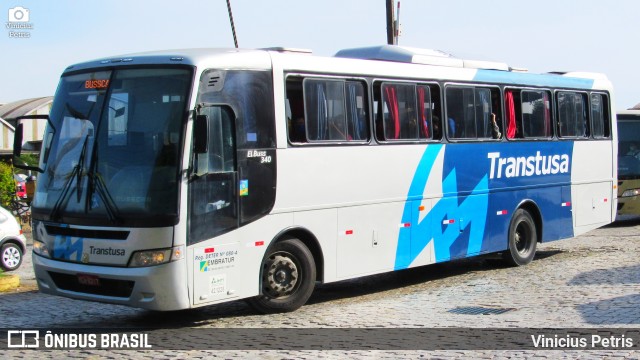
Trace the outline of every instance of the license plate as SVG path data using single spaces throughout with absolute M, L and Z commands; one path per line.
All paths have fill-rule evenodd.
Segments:
M 98 277 L 94 275 L 82 274 L 78 274 L 77 277 L 78 282 L 82 285 L 96 287 L 100 286 L 100 282 Z

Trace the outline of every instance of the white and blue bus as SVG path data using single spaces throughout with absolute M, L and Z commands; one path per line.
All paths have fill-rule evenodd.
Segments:
M 391 46 L 342 50 L 333 57 L 318 57 L 301 50 L 278 48 L 255 50 L 219 49 L 149 53 L 98 60 L 70 66 L 63 72 L 47 124 L 39 164 L 24 167 L 40 171 L 33 203 L 34 268 L 39 288 L 43 293 L 157 310 L 192 308 L 246 298 L 261 312 L 293 311 L 307 302 L 315 285 L 497 252 L 513 265 L 524 265 L 533 260 L 537 244 L 572 237 L 614 221 L 616 209 L 616 122 L 612 120 L 613 97 L 611 84 L 604 75 L 585 73 L 533 74 L 497 63 L 457 59 L 439 52 Z M 23 161 L 17 148 L 14 162 Z

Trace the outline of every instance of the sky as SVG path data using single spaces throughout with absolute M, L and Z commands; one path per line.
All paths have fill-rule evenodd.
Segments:
M 640 70 L 635 68 L 639 64 L 640 0 L 542 0 L 530 1 L 496 0 L 479 1 L 465 0 L 401 0 L 400 19 L 401 27 L 400 45 L 441 50 L 461 58 L 504 62 L 513 67 L 525 68 L 532 72 L 567 71 L 604 72 L 614 85 L 614 110 L 622 110 L 640 103 Z M 0 38 L 0 103 L 54 94 L 60 74 L 68 65 L 98 58 L 152 50 L 234 46 L 226 0 L 105 0 L 0 0 L 0 21 L 4 24 Z M 341 49 L 386 44 L 386 9 L 384 0 L 230 0 L 240 48 L 257 48 L 279 46 L 310 49 L 316 55 L 331 56 Z M 8 29 L 9 19 L 15 20 L 26 13 L 31 29 Z M 11 32 L 24 32 L 30 37 L 22 38 L 10 37 Z

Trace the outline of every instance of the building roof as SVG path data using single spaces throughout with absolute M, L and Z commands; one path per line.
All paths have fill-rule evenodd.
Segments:
M 16 118 L 27 114 L 32 111 L 41 107 L 42 106 L 47 104 L 53 100 L 52 95 L 47 97 L 43 97 L 27 99 L 17 101 L 5 104 L 0 106 L 0 118 L 7 120 L 12 120 Z
M 0 116 L 0 126 L 6 126 L 11 131 L 15 131 L 15 130 L 14 126 L 9 123 L 2 118 Z
M 640 103 L 637 104 L 633 107 L 628 110 L 640 110 Z

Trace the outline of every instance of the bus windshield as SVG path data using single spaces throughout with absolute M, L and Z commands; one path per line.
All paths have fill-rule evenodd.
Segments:
M 77 73 L 62 77 L 51 111 L 51 122 L 46 131 L 41 156 L 41 166 L 45 171 L 40 177 L 33 206 L 34 215 L 53 221 L 72 220 L 77 224 L 102 222 L 106 225 L 139 226 L 167 226 L 177 223 L 180 150 L 187 113 L 187 102 L 193 71 L 185 68 L 121 68 L 112 70 Z
M 618 134 L 619 138 L 618 161 L 618 179 L 623 180 L 640 179 L 640 115 L 628 115 L 618 114 Z

